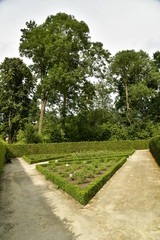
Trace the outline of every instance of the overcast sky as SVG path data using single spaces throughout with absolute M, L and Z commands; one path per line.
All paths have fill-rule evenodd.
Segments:
M 25 23 L 31 20 L 35 20 L 38 25 L 44 22 L 47 16 L 56 14 L 59 12 L 64 12 L 75 16 L 76 20 L 82 20 L 86 22 L 90 29 L 90 33 L 92 41 L 99 41 L 103 43 L 104 47 L 114 55 L 116 52 L 127 49 L 143 50 L 149 53 L 150 55 L 157 50 L 160 50 L 160 0 L 0 0 L 0 62 L 2 62 L 5 57 L 19 57 L 19 42 L 21 34 L 20 29 L 25 27 Z

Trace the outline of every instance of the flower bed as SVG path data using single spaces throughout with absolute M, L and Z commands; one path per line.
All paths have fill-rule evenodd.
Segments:
M 63 161 L 74 161 L 87 159 L 91 160 L 94 159 L 101 157 L 105 157 L 110 158 L 119 156 L 123 157 L 131 155 L 134 151 L 122 151 L 124 152 L 113 151 L 115 152 L 106 150 L 104 151 L 90 151 L 80 152 L 61 154 L 41 154 L 29 155 L 25 155 L 24 154 L 23 159 L 30 164 L 32 164 L 42 162 L 49 161 L 50 163 L 56 159 Z
M 122 153 L 118 156 L 112 156 L 99 157 L 91 159 L 80 158 L 75 160 L 71 158 L 67 160 L 68 159 L 57 159 L 48 164 L 38 165 L 36 167 L 40 172 L 46 176 L 46 178 L 54 182 L 57 186 L 65 191 L 73 197 L 79 202 L 85 206 L 90 200 L 100 189 L 113 175 L 125 162 L 129 154 L 122 157 Z

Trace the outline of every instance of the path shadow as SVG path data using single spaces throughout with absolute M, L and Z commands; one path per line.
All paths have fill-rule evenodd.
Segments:
M 13 159 L 11 164 L 5 165 L 0 181 L 0 239 L 3 240 L 68 240 L 76 240 L 78 236 L 76 236 L 70 231 L 69 227 L 69 223 L 62 221 L 54 214 L 42 193 L 45 191 L 44 186 L 37 185 L 39 186 L 34 185 L 31 179 L 27 174 L 24 169 L 21 163 L 18 159 Z

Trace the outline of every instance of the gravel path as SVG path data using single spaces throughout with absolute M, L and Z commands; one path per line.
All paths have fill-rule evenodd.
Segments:
M 78 203 L 66 193 L 59 189 L 57 190 L 55 185 L 49 181 L 46 181 L 43 175 L 36 171 L 35 165 L 29 165 L 21 158 L 12 160 L 12 164 L 5 165 L 4 173 L 1 178 L 0 195 L 0 239 L 5 240 L 64 240 L 68 240 L 72 239 L 81 240 L 154 240 L 160 240 L 160 169 L 152 157 L 148 150 L 141 150 L 135 152 L 115 175 L 105 185 L 90 202 L 87 206 L 84 207 Z
M 22 159 L 13 159 L 11 164 L 6 164 L 4 173 L 2 177 L 2 183 L 0 189 L 0 240 L 61 240 L 69 240 L 74 239 L 74 235 L 69 231 L 67 225 L 65 227 L 65 221 L 61 221 L 54 213 L 54 207 L 51 209 L 45 197 L 45 193 L 48 189 L 47 183 L 40 182 L 38 178 L 36 179 L 37 174 L 33 168 L 25 163 Z

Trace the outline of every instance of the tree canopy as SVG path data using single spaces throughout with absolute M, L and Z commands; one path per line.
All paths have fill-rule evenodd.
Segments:
M 63 13 L 59 13 L 47 17 L 43 24 L 37 25 L 35 21 L 30 21 L 26 23 L 26 27 L 21 30 L 21 34 L 19 50 L 21 57 L 26 57 L 30 59 L 32 63 L 28 68 L 20 58 L 6 58 L 0 65 L 0 135 L 3 139 L 8 135 L 10 144 L 12 142 L 30 143 L 48 142 L 104 140 L 125 139 L 145 139 L 160 134 L 160 51 L 158 50 L 154 53 L 152 57 L 142 50 L 138 51 L 132 50 L 123 50 L 117 53 L 113 56 L 104 48 L 102 43 L 91 41 L 89 28 L 85 22 L 76 20 L 74 16 Z
M 59 13 L 54 16 L 49 16 L 43 24 L 38 26 L 33 20 L 26 24 L 27 28 L 21 30 L 22 34 L 20 41 L 20 50 L 21 56 L 25 56 L 31 58 L 33 62 L 32 68 L 35 72 L 40 80 L 39 86 L 41 102 L 41 114 L 39 124 L 39 133 L 41 133 L 42 123 L 45 109 L 47 101 L 53 100 L 52 104 L 57 101 L 61 103 L 60 112 L 62 119 L 62 128 L 65 129 L 65 119 L 69 107 L 74 106 L 72 107 L 78 106 L 79 101 L 76 99 L 84 97 L 88 100 L 91 96 L 91 85 L 87 78 L 92 77 L 105 77 L 106 73 L 106 67 L 109 56 L 109 52 L 103 49 L 103 44 L 91 42 L 89 34 L 89 29 L 86 23 L 77 21 L 73 16 L 63 13 Z M 50 95 L 54 95 L 56 92 L 56 98 L 50 98 Z
M 141 50 L 141 51 L 137 52 L 133 50 L 125 50 L 118 53 L 114 56 L 110 65 L 110 72 L 111 78 L 116 90 L 117 94 L 116 103 L 116 107 L 121 113 L 126 115 L 126 121 L 125 119 L 126 124 L 130 126 L 134 121 L 134 117 L 137 122 L 137 117 L 141 118 L 145 117 L 151 100 L 155 95 L 160 83 L 160 75 L 158 69 L 150 58 L 148 54 Z
M 31 97 L 33 86 L 33 78 L 32 74 L 30 70 L 23 62 L 23 61 L 18 58 L 5 58 L 4 62 L 0 66 L 0 100 L 1 98 L 0 105 L 0 124 L 1 122 L 0 129 L 6 137 L 6 133 L 11 143 L 16 137 L 18 130 L 22 128 L 27 120 L 28 115 L 31 101 Z

